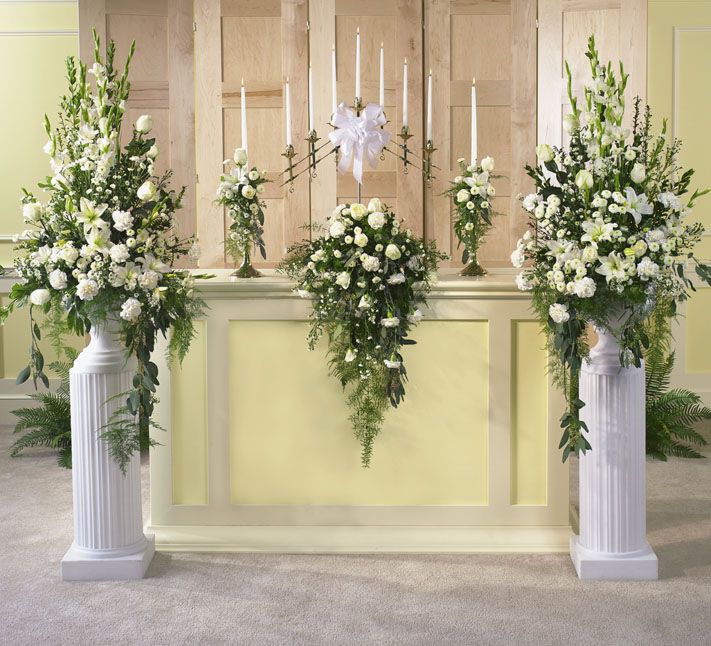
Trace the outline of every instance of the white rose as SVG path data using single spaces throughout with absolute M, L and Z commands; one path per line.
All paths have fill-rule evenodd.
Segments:
M 83 278 L 78 282 L 76 293 L 81 300 L 90 301 L 98 294 L 99 288 L 97 282 L 91 279 Z
M 370 200 L 367 207 L 368 211 L 375 212 L 382 212 L 382 204 L 379 198 L 375 197 Z
M 66 273 L 58 269 L 54 269 L 48 276 L 50 284 L 53 289 L 60 290 L 65 289 L 67 285 L 67 277 Z
M 242 187 L 241 192 L 242 196 L 246 198 L 247 199 L 251 199 L 255 196 L 256 192 L 255 188 L 250 185 L 246 185 Z
M 460 203 L 464 203 L 468 201 L 470 196 L 470 195 L 469 191 L 465 189 L 461 189 L 457 194 L 456 197 L 456 201 Z
M 366 310 L 370 308 L 372 306 L 372 302 L 369 296 L 367 295 L 363 295 L 360 300 L 358 304 L 358 308 L 362 310 Z
M 124 263 L 129 257 L 129 251 L 125 244 L 118 244 L 110 248 L 109 254 L 112 261 L 116 263 Z
M 30 223 L 34 223 L 39 219 L 41 215 L 43 210 L 41 205 L 35 202 L 31 202 L 23 205 L 22 210 L 23 218 L 26 222 Z
M 120 317 L 130 322 L 134 322 L 138 320 L 142 310 L 140 302 L 134 298 L 129 298 L 123 303 L 120 314 Z
M 238 165 L 243 166 L 247 164 L 248 160 L 247 151 L 243 148 L 236 148 L 233 155 L 234 162 Z
M 568 305 L 561 303 L 555 303 L 549 306 L 549 314 L 551 318 L 554 322 L 559 324 L 568 321 L 570 317 L 568 310 Z
M 488 172 L 492 172 L 495 167 L 495 163 L 493 157 L 487 156 L 481 160 L 481 167 L 483 171 Z
M 330 235 L 335 238 L 342 236 L 345 232 L 345 226 L 340 220 L 336 220 L 331 223 L 329 230 Z
M 362 204 L 358 203 L 350 204 L 350 210 L 352 217 L 356 220 L 360 220 L 366 215 L 367 211 L 366 207 Z
M 149 115 L 142 115 L 137 119 L 135 127 L 137 132 L 142 133 L 148 133 L 153 127 L 153 118 Z
M 406 279 L 405 275 L 401 272 L 392 275 L 387 279 L 387 283 L 391 285 L 395 285 L 405 283 Z
M 146 153 L 146 156 L 150 159 L 156 159 L 159 153 L 158 145 L 154 144 L 153 144 Z
M 542 163 L 546 163 L 552 161 L 555 155 L 554 151 L 550 145 L 546 144 L 539 144 L 536 148 L 536 152 L 538 160 Z
M 365 234 L 361 233 L 357 233 L 354 238 L 354 241 L 356 245 L 362 248 L 366 246 L 368 242 L 368 238 Z
M 344 289 L 348 288 L 350 284 L 351 277 L 349 272 L 342 272 L 338 274 L 335 283 Z
M 635 163 L 632 170 L 630 174 L 631 180 L 637 184 L 642 183 L 646 177 L 646 171 L 645 167 L 641 164 Z
M 370 226 L 374 229 L 379 229 L 383 227 L 385 223 L 385 214 L 379 211 L 373 211 L 368 217 L 368 222 Z
M 156 199 L 157 193 L 157 189 L 151 180 L 147 180 L 138 188 L 137 195 L 140 200 L 146 202 L 151 201 Z
M 592 188 L 594 180 L 592 175 L 589 171 L 585 169 L 581 169 L 576 175 L 575 180 L 576 185 L 581 189 L 588 189 Z
M 40 306 L 46 304 L 50 299 L 50 294 L 49 290 L 45 289 L 35 289 L 30 295 L 30 302 L 34 305 Z
M 401 252 L 398 246 L 394 244 L 388 244 L 385 250 L 386 257 L 392 260 L 398 260 L 401 256 Z

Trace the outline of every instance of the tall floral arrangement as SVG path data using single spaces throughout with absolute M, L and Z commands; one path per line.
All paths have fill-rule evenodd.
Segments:
M 251 254 L 253 249 L 258 247 L 263 259 L 266 259 L 266 250 L 263 238 L 264 228 L 264 214 L 265 202 L 260 198 L 264 190 L 263 185 L 267 180 L 264 172 L 260 172 L 256 167 L 248 168 L 247 150 L 239 148 L 234 151 L 232 170 L 221 175 L 217 191 L 217 202 L 227 208 L 231 222 L 226 243 L 227 251 L 236 262 L 241 259 L 242 263 L 234 275 L 238 277 L 249 278 L 261 276 L 251 263 Z M 226 160 L 225 164 L 231 164 L 230 160 Z
M 437 251 L 434 243 L 427 243 L 403 229 L 394 214 L 376 198 L 366 206 L 359 203 L 339 205 L 328 219 L 328 233 L 316 239 L 293 246 L 279 268 L 297 282 L 298 294 L 314 301 L 309 343 L 311 350 L 324 332 L 328 338 L 331 370 L 348 392 L 347 401 L 351 411 L 350 421 L 362 447 L 362 464 L 369 467 L 374 441 L 382 426 L 386 409 L 398 406 L 405 394 L 404 384 L 407 377 L 401 346 L 416 343 L 408 335 L 423 316 L 417 305 L 424 301 L 439 261 L 446 256 Z
M 526 168 L 536 184 L 536 192 L 523 198 L 523 207 L 530 215 L 531 229 L 519 240 L 511 260 L 517 268 L 530 263 L 517 277 L 518 288 L 531 291 L 534 305 L 546 330 L 557 367 L 556 374 L 567 395 L 567 410 L 561 420 L 563 457 L 592 448 L 585 435 L 587 429 L 579 414 L 584 403 L 577 396 L 578 373 L 587 354 L 586 329 L 589 323 L 616 336 L 620 343 L 622 365 L 640 365 L 644 349 L 649 345 L 644 323 L 655 306 L 674 307 L 694 289 L 689 273 L 693 267 L 699 278 L 711 284 L 711 269 L 696 259 L 692 253 L 704 229 L 700 224 L 688 221 L 695 200 L 708 191 L 696 191 L 686 200 L 694 170 L 682 171 L 678 163 L 679 141 L 667 143 L 664 127 L 660 135 L 652 135 L 650 108 L 642 109 L 637 99 L 631 132 L 622 125 L 625 111 L 624 93 L 628 77 L 621 65 L 616 75 L 610 63 L 602 65 L 592 36 L 586 50 L 593 80 L 585 87 L 582 107 L 572 92 L 571 70 L 566 66 L 571 113 L 565 116 L 564 125 L 571 138 L 567 149 L 541 145 L 536 149 L 540 166 Z
M 113 67 L 115 47 L 109 42 L 104 59 L 95 33 L 95 62 L 90 69 L 70 57 L 67 61 L 68 92 L 62 99 L 58 123 L 53 130 L 47 117 L 44 122 L 49 139 L 45 147 L 53 174 L 39 185 L 49 196 L 44 204 L 27 190 L 23 199 L 23 216 L 28 228 L 16 249 L 15 268 L 20 278 L 12 287 L 9 304 L 1 311 L 4 320 L 15 307 L 29 305 L 31 339 L 30 361 L 17 378 L 19 383 L 31 378 L 49 385 L 39 344 L 41 330 L 35 320 L 35 311 L 62 310 L 70 331 L 83 336 L 91 327 L 109 322 L 118 327 L 128 355 L 138 360 L 132 389 L 126 395 L 126 404 L 104 433 L 114 457 L 123 468 L 134 451 L 148 444 L 148 433 L 158 381 L 158 367 L 150 360 L 157 335 L 171 331 L 170 354 L 182 360 L 193 337 L 193 319 L 203 312 L 203 302 L 195 295 L 191 273 L 171 268 L 177 259 L 195 250 L 193 239 L 179 239 L 173 215 L 183 195 L 169 188 L 169 172 L 158 178 L 154 172 L 158 149 L 150 133 L 153 123 L 149 115 L 138 117 L 125 146 L 121 146 L 121 130 L 130 89 L 128 74 L 133 45 L 120 75 Z M 94 76 L 94 88 L 87 76 Z
M 493 158 L 485 156 L 478 165 L 467 165 L 463 157 L 458 160 L 461 174 L 455 177 L 446 193 L 453 199 L 456 216 L 454 228 L 459 244 L 463 246 L 462 261 L 465 265 L 460 275 L 471 276 L 481 276 L 487 273 L 477 260 L 478 250 L 486 234 L 491 229 L 493 211 L 491 200 L 496 193 L 491 181 L 492 175 L 495 165 Z

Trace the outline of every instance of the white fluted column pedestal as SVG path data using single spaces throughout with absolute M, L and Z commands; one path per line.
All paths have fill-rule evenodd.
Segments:
M 92 328 L 90 344 L 77 358 L 70 373 L 71 422 L 72 426 L 72 463 L 74 526 L 74 541 L 62 560 L 61 571 L 63 580 L 115 580 L 138 579 L 144 576 L 155 550 L 153 536 L 146 537 L 143 532 L 141 501 L 140 456 L 136 451 L 123 474 L 111 456 L 106 443 L 100 436 L 112 413 L 124 404 L 124 398 L 111 398 L 131 388 L 135 363 L 126 361 L 125 351 L 116 337 L 114 324 Z
M 580 397 L 586 404 L 581 411 L 581 418 L 587 423 L 592 450 L 579 457 L 580 534 L 571 536 L 571 557 L 580 580 L 646 580 L 658 578 L 658 560 L 646 539 L 645 445 L 645 375 L 643 367 L 620 367 L 619 346 L 614 336 L 598 329 L 599 340 L 581 369 L 580 384 Z

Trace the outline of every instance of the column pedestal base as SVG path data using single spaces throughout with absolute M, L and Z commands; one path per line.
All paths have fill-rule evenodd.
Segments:
M 578 576 L 582 580 L 656 580 L 658 576 L 658 558 L 648 543 L 644 549 L 628 554 L 623 553 L 619 554 L 595 552 L 586 549 L 579 544 L 579 536 L 572 535 L 570 541 L 570 554 Z
M 128 555 L 111 557 L 91 556 L 85 551 L 78 548 L 73 544 L 62 559 L 61 566 L 61 576 L 64 581 L 136 580 L 144 578 L 147 569 L 155 553 L 155 537 L 151 534 L 146 536 L 147 543 L 143 549 Z

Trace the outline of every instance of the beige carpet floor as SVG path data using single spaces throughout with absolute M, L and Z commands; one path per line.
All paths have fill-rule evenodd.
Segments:
M 711 460 L 651 462 L 648 469 L 649 538 L 660 559 L 661 580 L 650 583 L 578 582 L 567 555 L 365 555 L 353 556 L 158 553 L 144 581 L 117 583 L 63 583 L 59 577 L 59 563 L 71 540 L 71 474 L 56 467 L 51 453 L 40 450 L 20 459 L 9 459 L 10 430 L 0 428 L 0 644 L 314 644 L 599 644 L 711 644 Z

